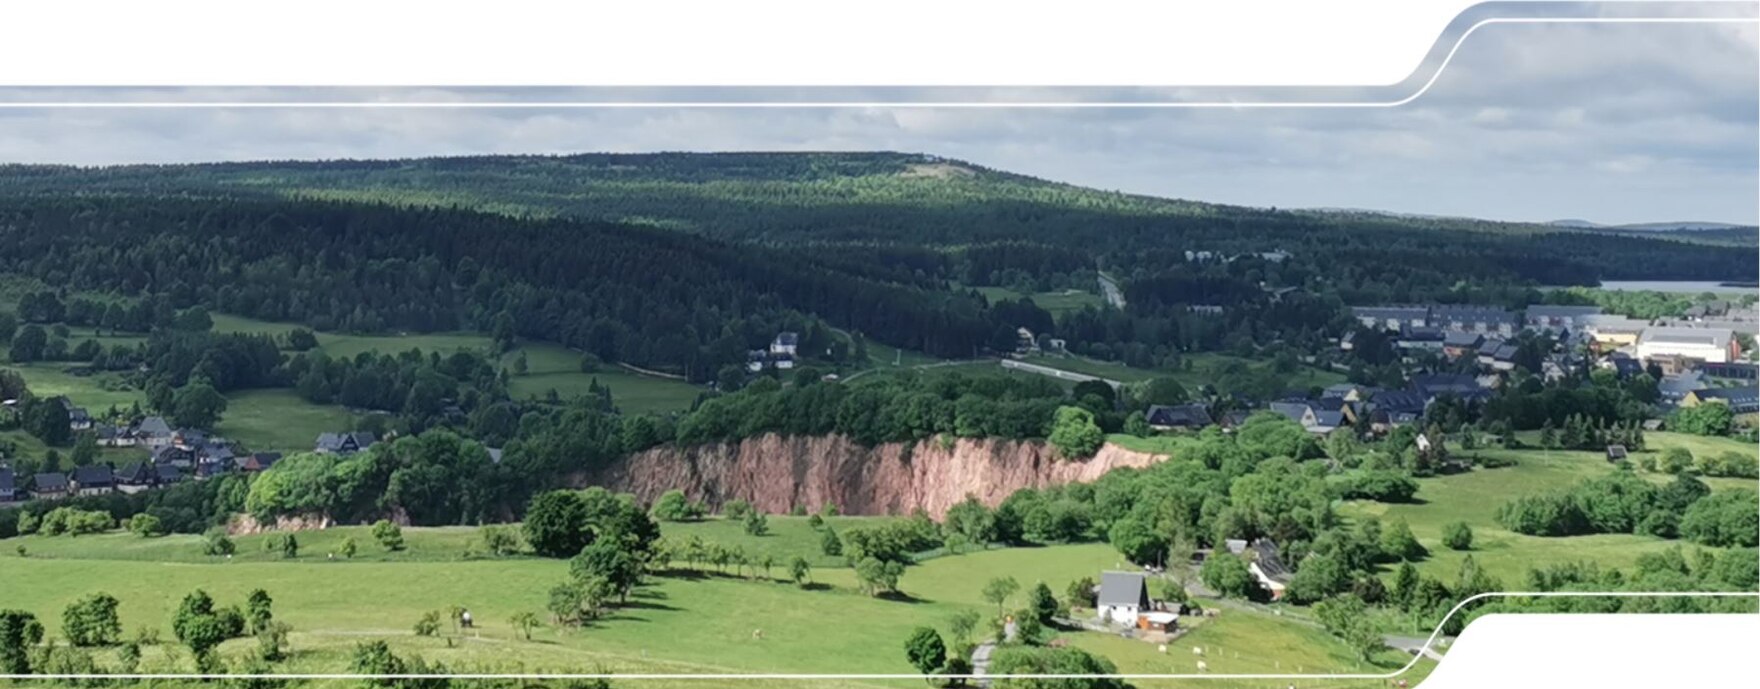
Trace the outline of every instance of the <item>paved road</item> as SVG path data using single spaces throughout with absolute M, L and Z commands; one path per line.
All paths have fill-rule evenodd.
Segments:
M 985 641 L 974 649 L 971 661 L 972 667 L 972 673 L 975 677 L 975 683 L 978 687 L 985 688 L 990 687 L 991 681 L 983 676 L 987 674 L 990 658 L 996 646 L 995 641 Z
M 1002 359 L 999 364 L 1004 368 L 1019 370 L 1076 382 L 1095 381 L 1103 382 L 1116 389 L 1122 386 L 1122 382 L 1092 375 L 1079 373 L 1037 364 L 1030 363 L 1009 359 Z
M 1114 281 L 1103 273 L 1100 273 L 1098 280 L 1103 295 L 1108 303 L 1121 310 L 1125 308 L 1125 301 L 1122 292 Z

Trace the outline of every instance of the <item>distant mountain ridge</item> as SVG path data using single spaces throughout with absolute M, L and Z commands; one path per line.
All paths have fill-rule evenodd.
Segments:
M 1580 219 L 1561 219 L 1545 223 L 1554 226 L 1587 229 L 1630 230 L 1647 231 L 1685 231 L 1689 232 L 1700 231 L 1750 229 L 1760 229 L 1753 225 L 1707 221 L 1671 221 L 1640 223 L 1632 223 L 1611 225 Z

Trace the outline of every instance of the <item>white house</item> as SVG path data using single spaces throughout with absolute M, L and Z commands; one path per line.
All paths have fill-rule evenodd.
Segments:
M 770 345 L 769 352 L 773 355 L 785 355 L 791 357 L 797 355 L 799 336 L 794 332 L 780 332 Z
M 1099 616 L 1103 621 L 1135 627 L 1139 614 L 1152 609 L 1144 574 L 1131 572 L 1103 572 L 1096 605 Z
M 1637 339 L 1637 358 L 1646 361 L 1656 357 L 1676 356 L 1714 363 L 1727 363 L 1733 360 L 1739 351 L 1732 330 L 1717 328 L 1649 327 Z
M 1254 553 L 1254 560 L 1248 564 L 1249 571 L 1263 588 L 1269 591 L 1274 600 L 1281 599 L 1292 574 L 1283 563 L 1276 544 L 1268 539 L 1261 538 L 1254 541 L 1251 546 Z

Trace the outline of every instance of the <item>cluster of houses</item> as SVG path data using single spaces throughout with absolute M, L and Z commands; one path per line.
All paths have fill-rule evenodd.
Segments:
M 73 496 L 93 496 L 118 492 L 132 494 L 193 479 L 204 479 L 231 471 L 253 472 L 265 470 L 281 457 L 279 453 L 237 453 L 232 442 L 191 429 L 175 429 L 161 417 L 148 416 L 125 428 L 93 423 L 86 427 L 96 434 L 99 445 L 110 447 L 142 447 L 150 452 L 148 459 L 129 463 L 118 468 L 105 464 L 78 466 L 67 472 L 40 472 L 28 477 L 16 476 L 10 468 L 0 469 L 0 503 L 28 499 L 55 500 Z
M 1016 331 L 1016 347 L 1013 354 L 1017 357 L 1043 353 L 1062 354 L 1067 353 L 1067 341 L 1042 334 L 1036 336 L 1029 328 L 1019 327 Z
M 1384 434 L 1396 428 L 1417 422 L 1431 404 L 1446 394 L 1469 404 L 1480 402 L 1492 396 L 1491 381 L 1484 378 L 1460 374 L 1427 373 L 1412 375 L 1406 388 L 1388 389 L 1345 383 L 1325 387 L 1318 398 L 1309 398 L 1305 392 L 1293 392 L 1266 405 L 1265 409 L 1283 415 L 1315 434 L 1325 434 L 1344 427 L 1363 428 L 1365 423 L 1371 433 Z M 1152 429 L 1160 431 L 1195 430 L 1214 425 L 1229 430 L 1241 425 L 1257 409 L 1229 411 L 1216 417 L 1204 403 L 1154 405 L 1146 413 L 1146 420 Z
M 777 334 L 767 349 L 755 349 L 748 352 L 746 369 L 754 373 L 770 368 L 781 370 L 788 370 L 794 367 L 799 345 L 799 333 L 785 331 Z
M 1596 366 L 1615 370 L 1622 378 L 1648 371 L 1662 375 L 1660 386 L 1663 406 L 1691 406 L 1707 402 L 1728 404 L 1739 415 L 1760 413 L 1760 392 L 1756 388 L 1756 364 L 1744 360 L 1737 331 L 1752 332 L 1760 322 L 1751 310 L 1717 302 L 1692 307 L 1682 318 L 1648 321 L 1603 313 L 1599 306 L 1533 305 L 1519 313 L 1494 307 L 1441 305 L 1353 306 L 1352 315 L 1364 326 L 1394 333 L 1396 346 L 1403 352 L 1434 351 L 1454 362 L 1470 357 L 1486 375 L 1484 386 L 1494 385 L 1496 375 L 1516 368 L 1519 349 L 1513 337 L 1522 330 L 1545 331 L 1572 345 L 1544 355 L 1539 375 L 1554 381 L 1587 364 L 1576 351 L 1586 351 Z M 1342 349 L 1352 349 L 1354 336 L 1348 335 L 1339 342 Z
M 90 426 L 98 435 L 98 443 L 110 447 L 141 447 L 150 450 L 149 459 L 129 463 L 117 468 L 109 464 L 79 466 L 68 472 L 41 472 L 28 476 L 20 476 L 9 466 L 0 463 L 0 504 L 29 500 L 57 500 L 69 497 L 105 495 L 115 492 L 131 494 L 175 484 L 187 480 L 202 480 L 230 472 L 253 473 L 270 469 L 283 455 L 277 452 L 239 453 L 231 442 L 193 429 L 174 429 L 163 418 L 150 416 L 126 427 Z M 374 434 L 366 432 L 322 433 L 313 444 L 315 452 L 347 455 L 367 449 L 378 441 Z

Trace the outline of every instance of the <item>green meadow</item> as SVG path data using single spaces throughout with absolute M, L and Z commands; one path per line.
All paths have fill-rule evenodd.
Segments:
M 917 626 L 937 627 L 946 635 L 948 619 L 963 609 L 995 614 L 979 592 L 993 577 L 1014 576 L 1024 587 L 1007 603 L 1011 610 L 1025 604 L 1024 588 L 1043 580 L 1060 593 L 1072 580 L 1121 565 L 1116 550 L 1101 544 L 994 550 L 930 559 L 908 569 L 900 585 L 907 597 L 896 601 L 862 595 L 847 568 L 816 568 L 806 589 L 747 570 L 744 576 L 682 569 L 648 579 L 628 605 L 582 629 L 539 628 L 528 642 L 507 620 L 521 612 L 543 613 L 548 590 L 567 576 L 567 562 L 529 557 L 459 560 L 476 537 L 471 528 L 406 529 L 409 551 L 387 555 L 359 527 L 300 533 L 301 555 L 292 561 L 261 549 L 262 536 L 239 537 L 239 554 L 228 561 L 202 556 L 195 537 L 145 539 L 128 535 L 9 539 L 0 560 L 0 576 L 8 582 L 7 605 L 35 612 L 52 636 L 60 632 L 59 610 L 83 594 L 101 590 L 117 597 L 124 629 L 151 628 L 168 640 L 170 616 L 184 593 L 201 587 L 223 605 L 240 603 L 252 589 L 263 588 L 275 598 L 276 619 L 292 624 L 292 657 L 285 670 L 334 671 L 346 668 L 346 653 L 360 640 L 387 638 L 399 652 L 412 652 L 450 667 L 515 671 L 606 669 L 621 672 L 761 673 L 911 673 L 901 642 Z M 1270 655 L 1283 655 L 1318 672 L 1345 672 L 1355 667 L 1342 645 L 1316 630 L 1279 631 L 1289 624 L 1270 615 L 1241 612 L 1238 620 L 1226 616 L 1204 633 L 1207 644 L 1233 646 L 1247 636 L 1279 639 Z M 1155 648 L 1143 642 L 1103 643 L 1087 632 L 1063 632 L 1069 642 L 1116 658 L 1126 673 L 1150 670 L 1140 658 Z M 441 638 L 416 637 L 410 628 L 423 613 L 456 605 L 469 609 L 479 626 L 471 631 L 442 630 Z M 171 646 L 151 649 L 142 669 L 167 672 L 189 659 Z M 329 547 L 352 535 L 362 550 L 353 560 L 328 558 Z M 717 522 L 665 526 L 668 537 L 704 532 Z M 233 658 L 250 653 L 251 640 L 228 641 L 221 653 Z M 782 553 L 800 545 L 798 535 L 779 530 L 773 537 Z M 843 686 L 892 686 L 885 681 L 851 681 Z M 26 545 L 29 557 L 14 555 L 14 545 Z M 861 518 L 840 518 L 830 523 L 848 526 Z
M 544 397 L 552 390 L 565 399 L 586 393 L 594 380 L 611 390 L 615 402 L 626 411 L 641 413 L 664 413 L 688 409 L 703 389 L 683 381 L 639 374 L 603 363 L 596 371 L 582 372 L 582 355 L 554 343 L 526 341 L 502 356 L 501 361 L 510 374 L 510 392 L 517 397 Z M 475 333 L 438 333 L 379 335 L 363 335 L 317 332 L 318 349 L 333 357 L 352 357 L 363 352 L 396 353 L 418 348 L 426 352 L 450 353 L 462 349 L 486 351 L 492 346 L 488 336 Z M 249 332 L 282 336 L 301 325 L 270 322 L 221 314 L 214 316 L 215 332 Z M 522 353 L 527 357 L 526 374 L 513 374 L 514 363 Z
M 1069 289 L 1031 293 L 1020 292 L 1006 287 L 987 286 L 974 288 L 992 303 L 1002 300 L 1014 300 L 1028 297 L 1035 305 L 1049 313 L 1055 318 L 1069 312 L 1090 308 L 1098 309 L 1104 306 L 1104 301 L 1100 295 L 1084 290 Z
M 1495 520 L 1498 507 L 1519 496 L 1560 488 L 1617 470 L 1595 451 L 1477 450 L 1480 455 L 1514 460 L 1514 466 L 1476 469 L 1464 473 L 1417 479 L 1420 487 L 1412 504 L 1392 504 L 1363 501 L 1345 501 L 1339 510 L 1346 517 L 1376 516 L 1382 520 L 1405 519 L 1420 542 L 1430 550 L 1430 556 L 1416 565 L 1421 572 L 1452 581 L 1463 559 L 1470 554 L 1476 563 L 1509 587 L 1518 587 L 1528 569 L 1583 560 L 1595 561 L 1605 567 L 1630 569 L 1641 555 L 1680 547 L 1690 553 L 1700 547 L 1686 542 L 1631 534 L 1599 534 L 1565 537 L 1526 536 L 1506 530 Z M 1738 445 L 1734 440 L 1703 438 L 1670 433 L 1647 433 L 1646 440 L 1652 451 L 1676 444 L 1691 444 L 1709 448 L 1723 447 L 1723 441 Z M 1443 546 L 1441 535 L 1444 524 L 1466 522 L 1474 532 L 1473 546 L 1470 551 L 1453 551 Z M 1712 478 L 1703 480 L 1715 490 L 1755 485 L 1749 480 Z M 1672 478 L 1648 473 L 1640 475 L 1659 484 Z

